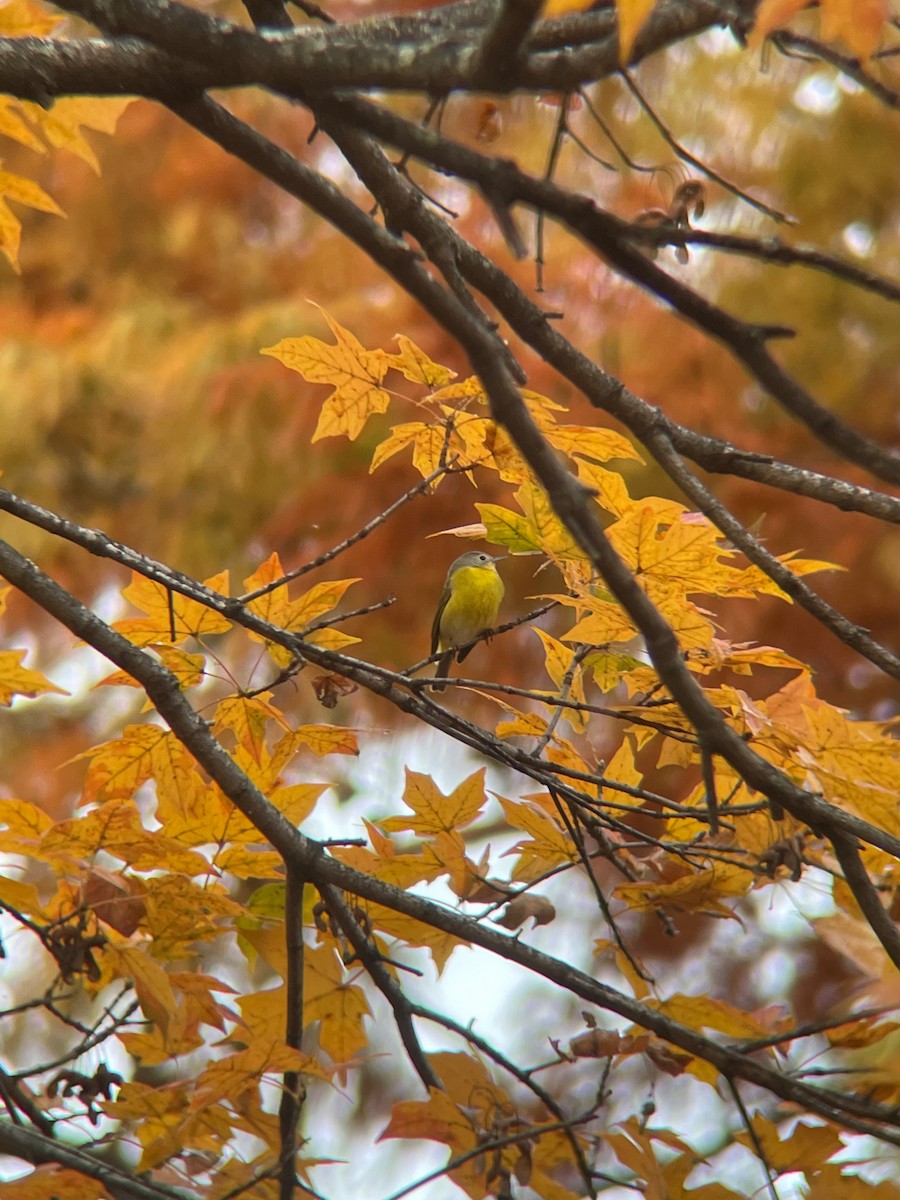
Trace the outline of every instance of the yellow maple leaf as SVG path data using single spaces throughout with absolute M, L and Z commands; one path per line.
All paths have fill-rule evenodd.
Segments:
M 692 995 L 676 993 L 663 1000 L 648 999 L 647 1006 L 696 1031 L 711 1029 L 724 1033 L 735 1039 L 756 1039 L 770 1037 L 776 1030 L 774 1020 L 767 1024 L 755 1014 L 737 1008 L 725 1001 L 704 995 Z
M 267 790 L 267 798 L 294 825 L 300 825 L 312 811 L 319 798 L 328 788 L 328 784 L 310 783 L 299 783 Z M 267 840 L 241 812 L 225 801 L 227 808 L 224 821 L 220 826 L 218 840 L 220 844 L 245 845 L 267 845 Z M 242 754 L 235 753 L 235 760 L 252 779 L 252 773 Z
M 623 64 L 628 62 L 636 39 L 642 27 L 645 23 L 656 3 L 656 0 L 616 0 L 616 5 L 618 16 L 619 38 L 619 58 Z
M 195 956 L 199 942 L 211 942 L 222 936 L 226 927 L 233 927 L 236 918 L 246 911 L 232 899 L 225 887 L 211 878 L 208 871 L 194 879 L 167 871 L 144 881 L 143 900 L 146 908 L 145 927 L 151 937 L 155 957 L 161 960 L 178 961 Z
M 757 10 L 754 25 L 748 37 L 747 42 L 749 48 L 754 49 L 773 31 L 786 25 L 798 12 L 807 7 L 808 0 L 762 0 Z
M 618 472 L 610 471 L 590 461 L 576 457 L 575 464 L 579 480 L 593 491 L 595 501 L 601 508 L 617 517 L 625 514 L 635 503 L 629 495 L 625 480 Z
M 154 870 L 164 866 L 167 870 L 190 876 L 207 873 L 210 865 L 203 856 L 176 843 L 160 832 L 145 830 L 137 806 L 129 799 L 113 799 L 85 815 L 58 822 L 43 836 L 39 855 L 46 860 L 64 863 L 91 858 L 101 851 L 128 863 L 134 870 Z
M 163 967 L 143 950 L 136 947 L 109 945 L 104 950 L 104 965 L 111 967 L 112 978 L 127 978 L 133 982 L 138 999 L 146 1017 L 159 1027 L 164 1037 L 171 1023 L 177 1015 L 177 1002 L 168 976 Z
M 844 1148 L 836 1129 L 827 1125 L 815 1126 L 790 1122 L 780 1126 L 760 1113 L 755 1113 L 751 1121 L 752 1133 L 748 1131 L 737 1133 L 735 1140 L 749 1148 L 753 1154 L 762 1153 L 772 1169 L 780 1174 L 802 1169 L 804 1164 L 812 1162 L 825 1163 L 831 1156 Z M 786 1135 L 787 1128 L 791 1128 L 790 1134 Z
M 517 843 L 507 854 L 517 854 L 518 858 L 512 873 L 514 879 L 526 882 L 536 878 L 551 868 L 566 863 L 578 861 L 578 853 L 574 844 L 557 820 L 541 807 L 546 798 L 542 796 L 529 796 L 521 803 L 499 798 L 509 824 L 527 833 L 530 837 Z
M 439 976 L 453 952 L 461 945 L 469 945 L 465 941 L 436 927 L 394 910 L 366 901 L 363 905 L 368 920 L 373 927 L 409 946 L 423 948 L 429 952 Z
M 286 988 L 282 985 L 258 992 L 245 994 L 238 1001 L 242 1017 L 248 1031 L 254 1040 L 273 1040 L 284 1036 L 286 1001 Z
M 442 831 L 451 831 L 465 827 L 479 816 L 486 802 L 484 786 L 485 771 L 483 767 L 464 779 L 447 797 L 438 789 L 430 776 L 406 768 L 406 783 L 403 799 L 414 815 L 389 817 L 378 823 L 389 832 L 409 830 L 423 837 L 434 835 Z
M 603 646 L 618 642 L 626 642 L 635 636 L 636 629 L 628 616 L 620 606 L 614 602 L 594 597 L 578 597 L 578 606 L 585 613 L 568 632 L 564 634 L 562 640 L 575 643 L 586 643 L 590 645 Z M 548 600 L 555 600 L 572 603 L 570 598 L 559 595 L 550 594 L 541 598 Z
M 542 15 L 546 17 L 552 17 L 564 15 L 569 12 L 584 11 L 592 6 L 593 0 L 546 0 Z
M 489 857 L 487 849 L 479 865 L 474 864 L 465 854 L 465 843 L 461 834 L 456 831 L 447 831 L 438 834 L 431 842 L 431 849 L 436 858 L 446 867 L 450 886 L 456 895 L 463 899 L 467 898 L 485 876 Z
M 397 340 L 400 350 L 398 354 L 388 356 L 389 366 L 399 371 L 410 381 L 424 384 L 431 388 L 445 387 L 457 374 L 451 370 L 432 361 L 429 356 L 406 335 L 398 335 Z
M 351 730 L 337 726 L 316 724 L 299 726 L 291 735 L 295 746 L 305 745 L 319 757 L 331 754 L 359 755 L 357 735 Z
M 391 427 L 390 435 L 376 446 L 369 469 L 370 475 L 389 459 L 410 444 L 413 450 L 413 465 L 425 479 L 441 466 L 442 459 L 449 464 L 453 458 L 450 449 L 451 444 L 445 427 L 439 424 L 420 422 L 411 422 Z
M 633 570 L 648 594 L 655 599 L 674 596 L 680 600 L 689 592 L 715 594 L 719 583 L 729 577 L 720 570 L 720 557 L 727 552 L 720 546 L 718 533 L 708 521 L 688 520 L 686 515 L 669 523 L 660 519 L 659 513 L 651 506 L 636 504 L 608 530 L 609 538 L 615 548 Z
M 575 748 L 570 740 L 554 735 L 552 742 L 547 748 L 546 753 L 548 760 L 568 770 L 590 775 L 599 773 L 596 763 L 589 763 Z M 579 779 L 577 785 L 580 791 L 596 796 L 599 790 L 599 786 L 584 779 Z
M 435 852 L 431 841 L 424 843 L 418 853 L 403 853 L 398 850 L 394 842 L 369 821 L 363 820 L 373 848 L 357 847 L 334 847 L 333 854 L 343 862 L 364 873 L 380 879 L 404 890 L 417 882 L 432 881 L 447 873 L 447 865 Z
M 314 1059 L 278 1039 L 267 1040 L 256 1037 L 248 1047 L 207 1065 L 197 1077 L 192 1088 L 192 1110 L 225 1100 L 233 1100 L 249 1091 L 256 1091 L 264 1075 L 280 1075 L 287 1071 L 294 1071 L 326 1080 L 331 1073 Z
M 333 946 L 326 945 L 318 948 L 306 948 L 304 955 L 304 1022 L 319 1021 L 319 1043 L 336 1064 L 347 1064 L 368 1044 L 363 1027 L 363 1019 L 372 1014 L 362 988 L 348 981 L 346 972 Z
M 28 147 L 38 153 L 45 154 L 47 149 L 44 144 L 24 121 L 21 115 L 21 103 L 12 97 L 0 96 L 0 133 L 11 138 Z M 4 10 L 0 9 L 0 28 L 2 28 L 2 17 Z
M 455 1157 L 461 1157 L 473 1150 L 477 1144 L 476 1132 L 472 1122 L 454 1101 L 439 1089 L 432 1089 L 430 1101 L 402 1101 L 392 1106 L 390 1122 L 380 1134 L 379 1140 L 396 1138 L 409 1139 L 427 1139 L 445 1144 L 453 1151 Z M 468 1171 L 471 1181 L 470 1187 L 465 1189 L 469 1196 L 482 1196 L 486 1194 L 485 1189 L 474 1190 L 484 1172 L 475 1170 L 470 1161 Z M 459 1167 L 452 1175 L 458 1180 Z M 431 1056 L 432 1062 L 438 1056 Z
M 208 798 L 213 789 L 202 779 L 194 759 L 179 740 L 171 733 L 151 726 L 129 728 L 133 730 L 145 729 L 161 735 L 153 739 L 148 736 L 147 748 L 150 774 L 156 784 L 157 806 L 156 817 L 163 827 L 165 834 L 188 845 L 198 845 L 213 839 L 203 835 L 216 825 L 209 817 Z M 196 836 L 186 836 L 186 830 L 192 830 Z
M 44 7 L 33 0 L 12 0 L 0 9 L 0 37 L 23 37 L 27 36 L 42 37 L 51 32 L 63 22 L 62 15 L 49 13 Z
M 451 404 L 456 408 L 461 407 L 470 407 L 474 405 L 486 406 L 488 402 L 482 383 L 477 376 L 470 376 L 465 379 L 455 383 L 451 383 L 433 392 L 430 399 L 442 405 Z
M 0 803 L 0 824 L 6 827 L 0 834 L 0 850 L 10 854 L 21 854 L 27 857 L 35 856 L 45 834 L 53 825 L 52 818 L 30 802 L 13 799 L 2 799 Z
M 492 422 L 492 431 L 489 441 L 486 441 L 486 448 L 490 454 L 489 463 L 498 473 L 501 479 L 512 484 L 524 483 L 531 478 L 530 470 L 506 431 Z
M 258 846 L 229 845 L 223 850 L 217 851 L 214 857 L 214 864 L 217 870 L 244 880 L 271 880 L 284 879 L 284 863 L 281 855 L 274 851 Z
M 453 433 L 456 435 L 453 444 L 456 465 L 465 467 L 479 465 L 492 465 L 493 448 L 498 429 L 494 421 L 485 416 L 466 412 L 455 412 L 445 408 L 444 413 L 452 422 Z
M 482 1197 L 493 1193 L 486 1178 L 487 1164 L 512 1178 L 519 1155 L 514 1145 L 501 1150 L 497 1158 L 470 1154 L 480 1142 L 479 1132 L 506 1127 L 516 1111 L 509 1097 L 491 1078 L 483 1063 L 477 1058 L 459 1053 L 439 1052 L 429 1056 L 429 1062 L 443 1085 L 443 1090 L 431 1089 L 427 1101 L 403 1101 L 392 1106 L 390 1122 L 379 1136 L 379 1141 L 394 1138 L 416 1138 L 432 1140 L 447 1146 L 454 1157 L 463 1160 L 448 1172 L 448 1176 L 470 1197 Z M 555 1182 L 549 1191 L 542 1189 L 539 1194 L 558 1200 L 571 1194 Z
M 270 703 L 271 693 L 266 691 L 255 696 L 236 695 L 224 698 L 217 706 L 213 730 L 218 734 L 226 728 L 233 733 L 239 745 L 254 759 L 258 766 L 268 763 L 270 757 L 266 748 L 265 739 L 271 722 L 287 727 L 284 717 L 280 710 Z
M 23 102 L 23 109 L 53 147 L 68 150 L 86 162 L 99 176 L 100 165 L 94 150 L 82 132 L 82 126 L 108 134 L 114 134 L 119 119 L 126 108 L 133 102 L 133 98 L 93 97 L 67 97 L 56 100 L 49 110 L 30 102 Z
M 635 766 L 634 748 L 633 739 L 626 736 L 621 745 L 606 765 L 603 773 L 605 778 L 636 787 L 641 786 L 643 782 L 643 773 Z
M 19 273 L 18 256 L 21 237 L 21 223 L 8 208 L 7 199 L 41 211 L 61 216 L 65 215 L 53 199 L 33 181 L 10 173 L 0 169 L 0 251 L 4 254 L 16 273 Z
M 262 596 L 248 602 L 247 607 L 253 613 L 273 625 L 284 626 L 289 606 L 287 585 L 283 584 L 268 591 Z M 285 573 L 279 555 L 274 551 L 265 562 L 243 581 L 246 593 L 251 593 L 268 586 L 284 578 Z M 259 638 L 259 635 L 251 633 L 251 637 Z
M 543 630 L 535 627 L 533 631 L 543 644 L 545 668 L 556 688 L 562 690 L 565 683 L 565 698 L 574 702 L 584 704 L 586 700 L 583 683 L 583 667 L 581 663 L 573 667 L 575 653 L 572 649 Z M 564 711 L 565 718 L 576 732 L 583 732 L 586 724 L 586 714 L 567 707 Z
M 391 395 L 380 385 L 391 364 L 389 356 L 382 350 L 369 351 L 350 333 L 323 311 L 323 315 L 335 337 L 335 344 L 331 345 L 309 335 L 285 339 L 274 345 L 263 349 L 260 353 L 274 357 L 308 381 L 333 385 L 334 389 L 323 405 L 312 441 L 331 436 L 344 435 L 354 441 L 363 430 L 370 416 L 386 412 Z
M 676 635 L 683 650 L 707 650 L 714 640 L 714 627 L 711 620 L 703 611 L 690 601 L 672 596 L 658 601 L 657 606 L 661 614 L 669 624 Z
M 325 581 L 314 586 L 290 603 L 284 627 L 291 631 L 301 631 L 318 618 L 334 609 L 339 603 L 350 586 L 360 581 L 359 577 L 341 580 Z
M 7 707 L 11 705 L 14 696 L 18 695 L 33 698 L 40 694 L 51 692 L 63 695 L 70 695 L 67 691 L 50 682 L 42 673 L 22 666 L 27 650 L 6 650 L 0 652 L 0 705 Z
M 827 799 L 838 804 L 855 808 L 861 815 L 894 834 L 900 829 L 897 796 L 900 791 L 900 759 L 897 754 L 897 741 L 877 722 L 853 721 L 844 711 L 817 700 L 805 709 L 809 733 L 803 738 L 810 764 Z
M 122 596 L 147 615 L 141 618 L 131 618 L 115 622 L 112 627 L 139 647 L 156 644 L 173 645 L 192 637 L 199 637 L 227 632 L 231 627 L 231 622 L 213 609 L 166 588 L 162 585 L 135 572 L 130 583 L 122 592 Z M 216 592 L 225 593 L 228 587 L 228 572 L 224 571 L 203 582 L 205 586 Z
M 628 459 L 640 462 L 644 461 L 629 439 L 610 429 L 597 427 L 574 425 L 558 425 L 554 424 L 545 430 L 547 438 L 551 443 L 570 457 L 586 459 L 596 462 L 606 462 L 612 459 Z
M 305 635 L 305 640 L 323 649 L 334 652 L 339 652 L 351 645 L 357 644 L 361 641 L 359 637 L 345 633 L 337 629 L 329 627 L 315 630 Z
M 159 742 L 172 737 L 167 731 L 155 725 L 127 725 L 121 738 L 110 740 L 86 751 L 71 760 L 88 759 L 89 765 L 80 804 L 85 805 L 101 799 L 132 795 L 153 773 L 152 752 Z
M 163 645 L 159 647 L 157 651 L 164 665 L 177 679 L 181 690 L 198 685 L 205 678 L 205 657 L 201 654 L 191 654 L 177 647 Z
M 357 637 L 331 627 L 327 627 L 306 632 L 306 627 L 336 607 L 349 587 L 360 580 L 354 579 L 329 581 L 318 584 L 293 601 L 289 601 L 287 585 L 280 586 L 249 602 L 248 607 L 264 619 L 286 630 L 302 633 L 309 641 L 325 649 L 339 651 L 361 640 Z M 273 553 L 260 568 L 244 581 L 248 591 L 252 592 L 282 579 L 284 574 L 278 554 Z M 292 651 L 251 631 L 250 637 L 264 643 L 271 658 L 282 668 L 288 667 L 294 659 Z
M 495 733 L 498 738 L 519 737 L 540 737 L 545 733 L 547 726 L 547 720 L 536 713 L 522 713 L 509 720 L 502 720 L 496 725 Z
M 0 899 L 17 912 L 28 916 L 43 923 L 50 920 L 44 907 L 41 903 L 37 889 L 34 885 L 0 875 Z
M 614 891 L 614 895 L 625 902 L 632 911 L 649 911 L 662 908 L 736 919 L 734 911 L 722 903 L 723 899 L 741 896 L 751 889 L 753 875 L 748 870 L 717 863 L 715 866 L 686 874 L 671 882 L 654 883 L 650 882 L 619 884 Z
M 125 1085 L 132 1107 L 137 1108 L 143 1099 L 143 1115 L 137 1118 L 137 1139 L 143 1151 L 137 1167 L 141 1171 L 148 1171 L 183 1153 L 190 1140 L 192 1125 L 196 1126 L 197 1118 L 191 1123 L 188 1110 L 188 1098 L 182 1089 L 173 1090 L 166 1096 L 161 1089 L 147 1085 Z M 123 1043 L 127 1040 L 127 1050 L 137 1058 L 151 1064 L 165 1061 L 168 1055 L 153 1057 L 153 1031 L 147 1035 L 123 1035 Z M 141 1098 L 137 1095 L 139 1089 L 145 1093 Z M 205 1124 L 211 1124 L 205 1114 Z
M 576 559 L 584 559 L 585 555 L 554 510 L 544 489 L 538 485 L 529 481 L 522 484 L 515 493 L 515 498 L 535 531 L 540 544 L 545 553 L 557 560 Z

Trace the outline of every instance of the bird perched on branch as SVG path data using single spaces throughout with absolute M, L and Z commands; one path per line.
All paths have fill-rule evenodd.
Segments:
M 436 668 L 436 677 L 447 676 L 454 654 L 460 663 L 472 649 L 471 642 L 495 624 L 504 592 L 504 585 L 495 565 L 503 556 L 492 556 L 483 552 L 469 551 L 457 558 L 450 567 L 433 622 L 431 642 L 431 654 L 442 653 Z M 446 683 L 434 683 L 434 690 L 444 690 Z

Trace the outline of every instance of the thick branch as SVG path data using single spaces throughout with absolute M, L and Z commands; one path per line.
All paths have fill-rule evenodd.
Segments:
M 550 181 L 527 176 L 514 162 L 490 158 L 429 130 L 414 127 L 381 107 L 361 101 L 326 98 L 318 106 L 342 118 L 347 125 L 359 126 L 440 169 L 479 186 L 494 207 L 505 207 L 520 201 L 539 211 L 552 215 L 599 253 L 615 270 L 668 304 L 698 327 L 727 347 L 772 397 L 838 455 L 859 464 L 887 482 L 900 483 L 900 455 L 885 450 L 850 427 L 817 402 L 769 353 L 766 342 L 777 331 L 745 322 L 720 308 L 646 258 L 634 244 L 628 223 L 598 207 L 592 199 L 569 192 Z
M 376 17 L 348 25 L 306 26 L 283 32 L 249 30 L 170 0 L 156 0 L 151 9 L 140 0 L 59 0 L 58 7 L 86 18 L 110 34 L 156 40 L 162 27 L 173 39 L 172 52 L 184 60 L 192 81 L 205 87 L 264 86 L 289 96 L 309 89 L 400 90 L 442 95 L 457 90 L 503 92 L 518 89 L 533 91 L 570 91 L 615 72 L 619 65 L 614 19 L 608 10 L 551 22 L 543 40 L 537 25 L 530 50 L 513 60 L 511 71 L 485 72 L 482 54 L 484 38 L 498 11 L 497 0 L 465 0 L 406 17 Z M 731 19 L 719 5 L 703 0 L 664 0 L 655 10 L 635 45 L 632 61 Z M 45 97 L 90 85 L 71 57 L 58 66 L 50 54 L 43 60 Z M 13 50 L 5 60 L 9 73 L 0 73 L 0 88 L 35 99 L 35 80 L 22 73 Z M 185 92 L 163 95 L 162 87 L 178 87 L 171 76 L 165 84 L 146 92 L 166 101 L 182 99 Z M 126 80 L 107 77 L 107 85 L 116 92 L 132 90 Z
M 19 1125 L 0 1120 L 0 1152 L 34 1164 L 57 1164 L 96 1180 L 119 1200 L 196 1200 L 196 1193 L 160 1184 L 154 1184 L 100 1160 L 96 1156 Z

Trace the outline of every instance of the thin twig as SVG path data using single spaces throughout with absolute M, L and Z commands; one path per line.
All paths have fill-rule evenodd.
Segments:
M 736 1085 L 732 1079 L 727 1078 L 726 1083 L 741 1117 L 741 1119 L 764 1173 L 766 1187 L 771 1200 L 779 1200 L 773 1179 L 774 1172 L 763 1145 Z
M 410 1061 L 425 1088 L 442 1090 L 443 1086 L 420 1045 L 412 1020 L 413 1006 L 388 970 L 377 949 L 370 941 L 351 910 L 337 889 L 327 884 L 319 884 L 319 891 L 330 913 L 340 926 L 372 980 L 392 1008 L 397 1029 Z
M 859 59 L 843 54 L 831 47 L 810 37 L 799 35 L 787 30 L 778 30 L 769 35 L 769 39 L 783 52 L 787 53 L 799 51 L 812 56 L 834 67 L 867 91 L 887 107 L 900 110 L 900 93 L 877 80 L 865 70 Z
M 326 564 L 367 537 L 389 519 L 401 508 L 417 496 L 426 493 L 436 480 L 446 473 L 447 467 L 440 466 L 421 481 L 411 487 L 384 510 L 354 533 L 312 560 L 285 574 L 277 580 L 243 595 L 239 599 L 240 604 L 247 604 Z
M 680 158 L 721 186 L 742 201 L 778 222 L 794 225 L 798 223 L 797 218 L 786 214 L 747 193 L 685 149 L 674 137 L 650 104 L 628 70 L 623 66 L 620 73 L 628 88 L 663 139 Z
M 303 900 L 305 879 L 294 863 L 286 862 L 285 920 L 284 927 L 286 964 L 285 981 L 286 988 L 285 1045 L 300 1051 L 304 1028 L 303 1012 L 305 947 L 303 936 Z M 288 1070 L 283 1073 L 283 1086 L 279 1110 L 280 1153 L 279 1158 L 279 1200 L 294 1200 L 297 1178 L 296 1161 L 298 1128 L 306 1093 L 304 1076 L 298 1070 Z

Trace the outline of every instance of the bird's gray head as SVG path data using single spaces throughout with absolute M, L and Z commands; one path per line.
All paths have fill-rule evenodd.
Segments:
M 460 569 L 474 567 L 488 567 L 505 557 L 504 555 L 492 556 L 484 552 L 470 551 L 458 557 L 452 564 L 448 574 L 452 575 Z

